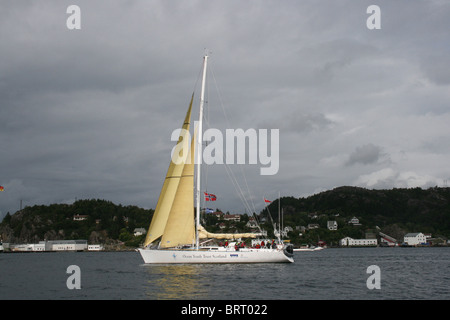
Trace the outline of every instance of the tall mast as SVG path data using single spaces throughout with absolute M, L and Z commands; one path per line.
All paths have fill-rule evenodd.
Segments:
M 200 224 L 200 198 L 201 200 L 200 178 L 201 170 L 200 170 L 202 159 L 202 125 L 203 113 L 204 99 L 205 89 L 206 75 L 207 61 L 208 55 L 204 56 L 203 70 L 201 90 L 200 99 L 199 117 L 197 137 L 197 175 L 196 198 L 196 248 L 199 249 L 199 243 L 198 228 Z

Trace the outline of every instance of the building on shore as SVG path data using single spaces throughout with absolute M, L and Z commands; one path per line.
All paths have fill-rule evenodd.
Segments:
M 50 241 L 41 241 L 36 244 L 9 244 L 10 251 L 15 252 L 41 252 L 64 251 L 83 251 L 88 250 L 87 240 L 52 240 Z
M 330 230 L 334 231 L 338 229 L 338 225 L 336 221 L 327 221 L 327 226 L 328 230 Z
M 45 251 L 82 251 L 87 250 L 87 240 L 54 240 L 52 241 L 47 241 L 46 244 L 46 249 L 50 249 Z
M 379 244 L 378 243 L 377 239 L 354 239 L 350 237 L 346 237 L 342 239 L 339 241 L 340 246 L 376 246 Z
M 425 235 L 423 233 L 419 232 L 417 233 L 407 233 L 404 237 L 404 244 L 408 246 L 426 245 L 427 243 L 427 239 Z
M 8 244 L 8 248 L 10 251 L 19 252 L 42 252 L 46 251 L 46 249 L 45 242 L 40 242 L 37 244 Z
M 88 251 L 103 251 L 104 249 L 105 248 L 101 245 L 99 244 L 96 244 L 92 245 L 88 245 Z

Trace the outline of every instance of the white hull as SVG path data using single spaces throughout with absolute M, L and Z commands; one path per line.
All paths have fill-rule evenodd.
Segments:
M 146 264 L 194 264 L 227 263 L 292 263 L 294 262 L 293 258 L 286 255 L 284 250 L 274 249 L 250 249 L 244 248 L 237 251 L 232 249 L 214 250 L 196 250 L 192 249 L 174 250 L 138 249 L 143 259 Z

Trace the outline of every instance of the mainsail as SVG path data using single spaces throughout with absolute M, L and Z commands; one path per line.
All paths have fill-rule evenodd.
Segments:
M 231 239 L 250 238 L 255 238 L 260 234 L 252 233 L 211 233 L 207 231 L 202 225 L 198 226 L 198 230 L 199 238 L 202 239 L 210 238 L 215 239 Z
M 188 137 L 193 99 L 193 95 L 179 136 L 178 145 L 183 144 L 180 154 L 174 153 L 173 158 L 170 163 L 157 204 L 150 226 L 148 230 L 144 246 L 147 246 L 162 236 L 165 232 L 169 218 L 180 183 L 183 173 L 188 174 L 184 172 L 185 165 L 185 161 L 178 161 L 183 157 L 187 158 L 185 154 L 182 153 L 189 149 L 183 147 L 189 144 Z M 191 206 L 186 208 L 193 208 L 193 201 Z M 166 238 L 166 243 L 171 240 Z M 185 193 L 180 191 L 180 194 Z M 187 202 L 186 206 L 190 204 Z M 193 199 L 193 193 L 191 198 Z

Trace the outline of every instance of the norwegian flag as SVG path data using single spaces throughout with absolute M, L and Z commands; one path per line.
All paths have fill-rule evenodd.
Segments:
M 208 193 L 204 192 L 205 196 L 205 201 L 216 201 L 217 197 L 213 194 Z

